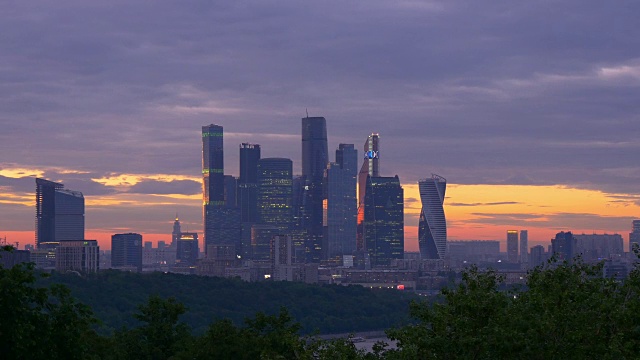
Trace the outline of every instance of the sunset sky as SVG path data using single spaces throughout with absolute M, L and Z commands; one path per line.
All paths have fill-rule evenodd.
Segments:
M 288 157 L 294 161 L 294 172 L 301 173 L 301 120 L 307 108 L 310 116 L 326 116 L 331 161 L 338 143 L 354 143 L 361 154 L 368 133 L 380 133 L 381 174 L 388 177 L 398 174 L 405 189 L 406 250 L 417 250 L 417 222 L 420 206 L 417 181 L 436 173 L 448 179 L 446 206 L 449 240 L 493 239 L 505 241 L 507 229 L 529 229 L 530 244 L 546 244 L 557 231 L 621 233 L 627 241 L 632 219 L 640 218 L 640 31 L 639 2 L 581 0 L 523 2 L 433 1 L 163 1 L 10 1 L 5 1 L 0 12 L 0 237 L 23 245 L 34 240 L 35 176 L 65 183 L 66 188 L 83 192 L 86 200 L 86 238 L 96 239 L 107 249 L 111 233 L 140 232 L 146 241 L 169 240 L 174 216 L 178 213 L 184 229 L 202 233 L 201 164 L 201 126 L 213 123 L 225 126 L 225 173 L 238 176 L 238 146 L 242 141 L 262 144 L 262 157 Z

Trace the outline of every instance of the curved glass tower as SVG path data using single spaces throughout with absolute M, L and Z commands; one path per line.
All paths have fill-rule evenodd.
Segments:
M 443 205 L 446 188 L 446 179 L 433 173 L 431 178 L 425 179 L 419 181 L 419 189 L 422 206 L 422 210 L 420 214 L 418 234 L 419 242 L 419 248 L 422 259 L 443 259 L 445 255 L 446 251 L 447 232 L 446 231 L 446 220 Z

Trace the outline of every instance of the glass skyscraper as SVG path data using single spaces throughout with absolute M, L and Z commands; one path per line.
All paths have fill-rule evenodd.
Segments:
M 124 267 L 135 267 L 140 273 L 142 270 L 142 242 L 143 240 L 142 235 L 135 233 L 126 233 L 124 234 L 114 234 L 111 238 L 111 264 L 113 268 Z
M 392 259 L 402 259 L 404 255 L 404 212 L 403 191 L 398 176 L 392 177 L 375 177 L 367 176 L 364 204 L 365 208 L 363 226 L 364 236 L 364 246 L 370 257 L 372 266 L 384 266 L 389 265 Z
M 327 196 L 326 217 L 326 237 L 323 244 L 324 259 L 331 259 L 340 258 L 344 255 L 352 255 L 356 248 L 357 206 L 356 188 L 357 182 L 357 151 L 352 144 L 340 144 L 336 152 L 336 162 L 328 164 L 326 175 L 326 192 Z
M 60 241 L 75 240 L 84 240 L 84 230 L 85 226 L 84 209 L 84 198 L 81 192 L 64 189 L 64 185 L 43 179 L 37 177 L 36 182 L 36 243 L 38 247 L 43 249 L 55 247 Z
M 240 253 L 241 249 L 242 227 L 241 228 L 240 210 L 232 204 L 225 202 L 225 186 L 223 140 L 223 127 L 218 125 L 202 126 L 203 156 L 203 202 L 204 236 L 205 253 L 208 252 L 208 245 L 232 245 L 236 247 L 236 253 Z
M 324 117 L 308 117 L 302 118 L 302 174 L 305 179 L 305 185 L 304 187 L 306 199 L 303 218 L 308 221 L 303 225 L 309 243 L 307 247 L 309 251 L 308 257 L 308 261 L 313 262 L 319 262 L 321 256 L 321 252 L 323 232 L 323 204 L 324 200 L 323 189 L 323 183 L 324 173 L 328 163 L 328 151 L 326 121 Z
M 258 223 L 265 225 L 271 225 L 277 227 L 283 234 L 287 234 L 291 231 L 293 215 L 292 210 L 292 160 L 283 158 L 263 158 L 258 161 L 258 196 L 257 207 Z
M 357 250 L 364 250 L 364 224 L 365 202 L 365 196 L 367 180 L 368 176 L 375 177 L 380 177 L 379 166 L 379 134 L 373 133 L 367 137 L 367 139 L 364 145 L 364 161 L 361 169 L 358 175 L 358 204 L 357 227 L 357 233 L 356 246 Z
M 419 219 L 418 238 L 420 254 L 422 259 L 444 259 L 447 247 L 447 235 L 446 220 L 443 205 L 446 189 L 446 179 L 435 174 L 430 178 L 418 181 L 422 207 Z

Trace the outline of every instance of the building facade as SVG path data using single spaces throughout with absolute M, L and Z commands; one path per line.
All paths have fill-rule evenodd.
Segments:
M 198 259 L 199 249 L 198 233 L 182 232 L 177 244 L 176 255 L 176 265 L 183 267 L 188 267 L 195 266 Z
M 100 267 L 100 250 L 96 240 L 73 240 L 71 241 L 61 241 L 55 250 L 56 271 L 61 272 L 75 271 L 83 273 L 97 273 Z
M 528 253 L 528 230 L 521 230 L 520 233 L 520 262 L 523 263 L 528 263 L 529 258 Z
M 366 181 L 364 223 L 364 241 L 366 250 L 369 254 L 372 266 L 384 266 L 389 265 L 392 259 L 402 259 L 404 255 L 404 204 L 403 191 L 398 176 L 392 177 L 373 177 L 369 176 Z
M 324 198 L 323 183 L 324 175 L 328 162 L 328 150 L 326 121 L 324 117 L 308 117 L 302 118 L 302 175 L 305 179 L 305 184 L 304 189 L 306 200 L 304 206 L 304 217 L 306 220 L 303 225 L 307 240 L 308 258 L 308 262 L 319 262 L 322 255 L 322 248 L 324 228 L 323 225 L 323 210 Z
M 516 263 L 519 261 L 518 250 L 518 241 L 519 243 L 518 234 L 518 230 L 507 230 L 507 260 L 512 263 Z
M 261 224 L 274 226 L 280 229 L 283 234 L 289 233 L 291 229 L 293 216 L 292 209 L 292 160 L 283 158 L 264 158 L 259 160 L 258 165 L 258 222 Z
M 126 233 L 122 234 L 114 234 L 111 238 L 111 268 L 135 268 L 138 272 L 142 272 L 143 260 L 143 252 L 142 245 L 143 239 L 141 234 L 133 233 Z M 148 245 L 152 245 L 150 241 Z
M 632 231 L 629 235 L 629 252 L 633 252 L 633 245 L 636 244 L 640 246 L 640 220 L 633 220 L 632 223 Z
M 379 150 L 380 143 L 379 134 L 372 133 L 367 139 L 364 145 L 364 161 L 358 175 L 358 204 L 357 227 L 356 247 L 358 251 L 364 250 L 364 225 L 365 203 L 365 197 L 367 181 L 368 177 L 380 177 L 379 166 L 379 161 L 380 157 Z
M 357 206 L 357 195 L 356 191 L 357 181 L 357 151 L 352 144 L 340 144 L 336 152 L 336 162 L 327 165 L 325 184 L 327 197 L 326 204 L 326 234 L 323 244 L 323 259 L 342 259 L 342 255 L 352 255 L 356 250 Z
M 49 248 L 55 248 L 58 242 L 70 240 L 83 240 L 85 223 L 84 214 L 84 198 L 81 192 L 64 189 L 64 185 L 36 177 L 36 243 L 37 247 L 42 249 Z
M 447 235 L 446 220 L 443 205 L 445 197 L 446 187 L 446 179 L 440 176 L 433 174 L 431 178 L 425 179 L 419 181 L 419 189 L 422 206 L 419 220 L 418 233 L 418 237 L 420 253 L 423 259 L 444 259 L 447 248 Z
M 577 247 L 577 241 L 571 232 L 564 232 L 564 231 L 556 234 L 555 238 L 551 240 L 551 255 L 556 257 L 556 261 L 567 261 L 571 262 L 576 255 Z

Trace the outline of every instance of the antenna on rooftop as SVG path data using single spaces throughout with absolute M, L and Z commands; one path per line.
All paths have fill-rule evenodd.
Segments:
M 309 118 L 308 111 L 308 110 L 309 109 L 305 108 L 306 113 L 306 117 Z

